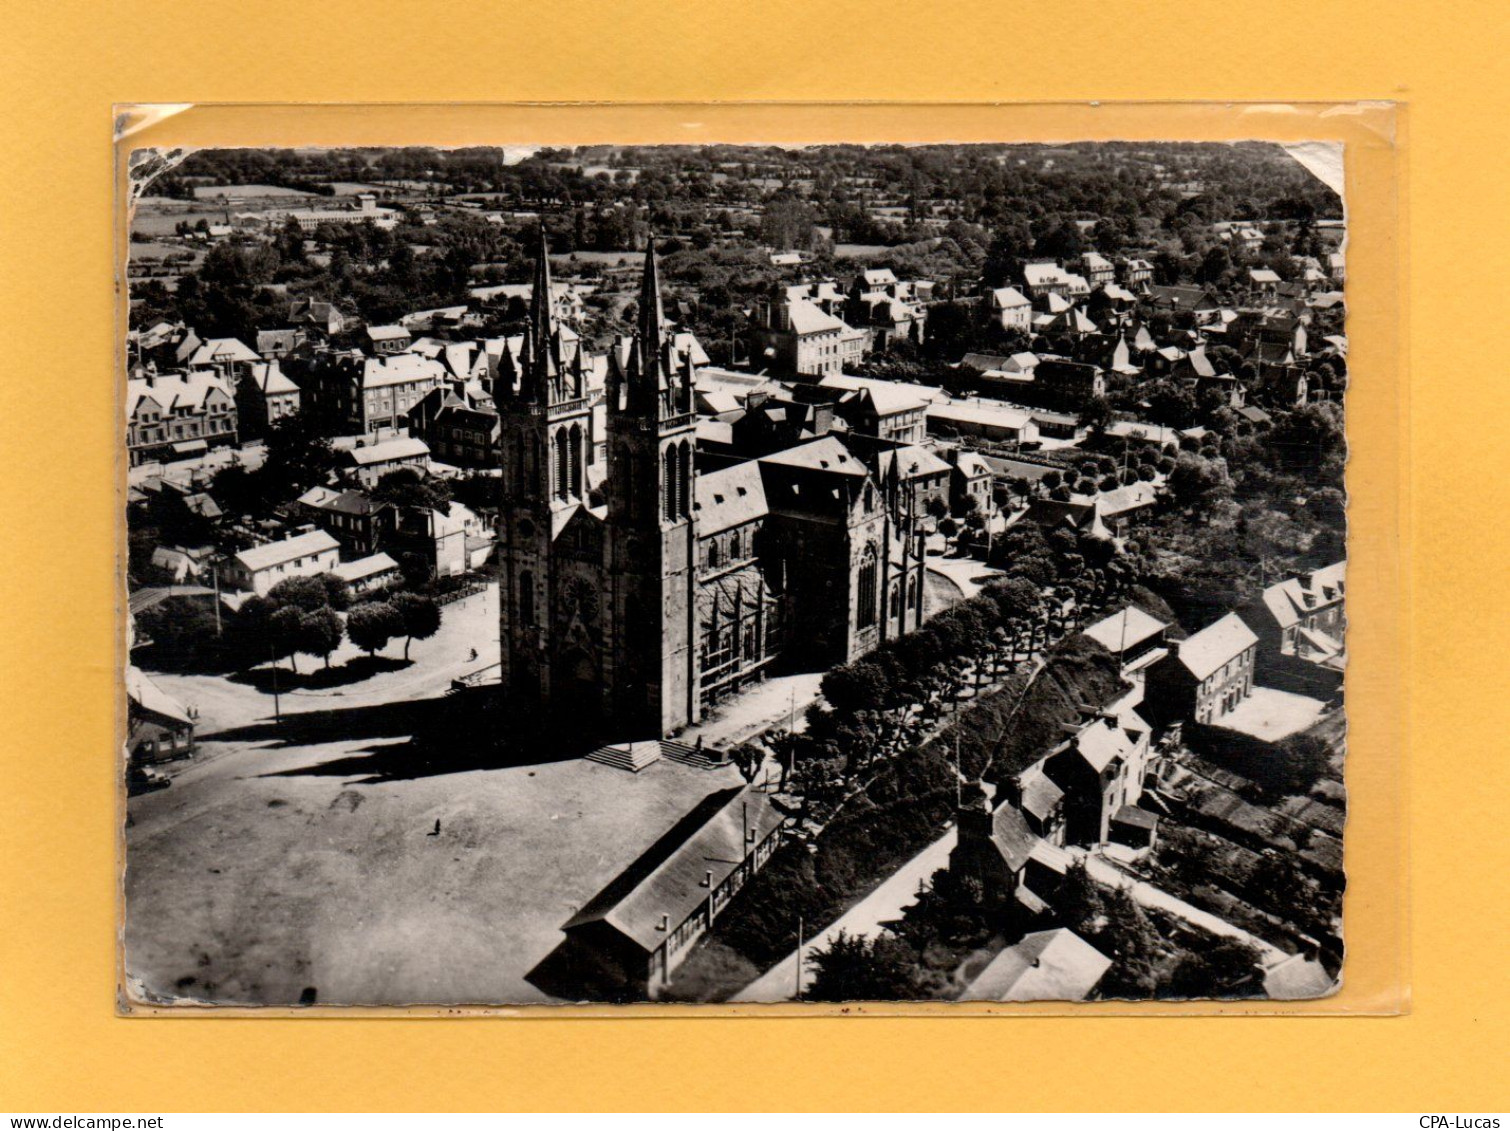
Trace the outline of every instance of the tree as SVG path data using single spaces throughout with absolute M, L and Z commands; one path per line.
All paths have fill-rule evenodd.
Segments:
M 267 638 L 271 645 L 271 654 L 274 661 L 285 656 L 290 659 L 291 669 L 297 674 L 297 652 L 301 650 L 302 641 L 301 628 L 303 613 L 297 606 L 289 605 L 280 608 L 274 607 L 267 619 Z
M 403 633 L 404 627 L 403 619 L 390 602 L 368 602 L 350 609 L 346 622 L 346 631 L 354 645 L 371 655 L 386 646 L 390 639 Z
M 1209 521 L 1214 508 L 1231 497 L 1232 483 L 1224 462 L 1217 459 L 1210 459 L 1189 453 L 1182 453 L 1169 475 L 1168 486 L 1175 503 L 1183 510 L 1194 514 L 1202 521 Z
M 302 613 L 298 623 L 298 647 L 300 651 L 323 658 L 325 667 L 329 668 L 330 655 L 340 644 L 345 635 L 341 617 L 329 607 L 322 607 L 311 612 Z
M 387 473 L 380 478 L 372 493 L 372 498 L 374 502 L 436 510 L 442 514 L 448 514 L 453 491 L 445 479 L 427 476 L 415 468 L 403 467 Z
M 1259 991 L 1263 974 L 1258 951 L 1249 944 L 1233 938 L 1213 938 L 1214 942 L 1198 951 L 1192 950 L 1181 956 L 1169 978 L 1166 995 L 1179 998 L 1227 998 L 1255 996 Z
M 135 619 L 137 641 L 150 640 L 167 654 L 185 658 L 198 655 L 214 645 L 218 633 L 214 609 L 204 601 L 191 597 L 172 596 L 141 612 Z
M 409 660 L 409 644 L 416 639 L 423 640 L 434 636 L 441 624 L 441 610 L 433 599 L 427 596 L 409 593 L 399 593 L 392 602 L 402 622 L 402 630 L 405 636 L 404 660 Z
M 1286 738 L 1278 745 L 1275 763 L 1277 771 L 1275 785 L 1287 794 L 1305 794 L 1330 769 L 1331 751 L 1325 741 L 1314 735 L 1303 733 Z
M 842 929 L 826 949 L 814 950 L 808 957 L 815 971 L 807 996 L 812 1000 L 838 1002 L 847 1001 L 892 1001 L 916 998 L 917 955 L 906 943 L 885 931 L 873 940 L 863 936 L 852 936 Z
M 268 591 L 268 596 L 278 607 L 291 606 L 305 612 L 311 612 L 330 606 L 330 591 L 320 576 L 295 576 L 279 582 Z
M 1094 395 L 1083 404 L 1079 416 L 1079 424 L 1093 434 L 1103 434 L 1113 420 L 1112 405 L 1105 396 Z

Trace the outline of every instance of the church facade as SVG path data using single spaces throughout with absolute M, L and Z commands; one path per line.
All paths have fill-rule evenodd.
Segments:
M 664 315 L 655 249 L 647 249 L 634 336 L 614 344 L 602 390 L 593 390 L 581 343 L 550 307 L 550 264 L 542 233 L 527 329 L 516 365 L 495 383 L 502 465 L 499 528 L 501 665 L 503 693 L 518 703 L 557 713 L 617 741 L 669 736 L 701 718 L 709 703 L 783 665 L 816 668 L 850 660 L 921 624 L 925 598 L 923 548 L 913 496 L 899 477 L 897 466 L 853 453 L 838 435 L 828 435 L 758 458 L 700 471 L 696 446 L 695 359 Z M 607 412 L 602 455 L 594 441 L 593 410 L 600 396 Z

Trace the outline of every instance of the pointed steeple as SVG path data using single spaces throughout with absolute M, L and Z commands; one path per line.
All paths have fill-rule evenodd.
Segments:
M 637 328 L 632 344 L 624 381 L 625 393 L 623 400 L 624 411 L 631 416 L 655 418 L 665 415 L 666 394 L 671 375 L 664 362 L 664 317 L 659 285 L 658 265 L 653 236 L 647 244 L 638 304 Z
M 659 280 L 658 265 L 653 234 L 647 242 L 639 300 L 639 329 L 641 340 L 646 348 L 658 352 L 665 319 Z
M 521 376 L 519 386 L 520 396 L 528 400 L 546 402 L 550 400 L 553 385 L 559 374 L 559 340 L 554 313 L 554 300 L 546 232 L 543 222 L 540 226 L 527 327 L 521 349 Z

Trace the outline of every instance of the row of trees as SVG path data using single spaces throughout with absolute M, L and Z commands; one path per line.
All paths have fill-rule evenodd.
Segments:
M 254 665 L 264 659 L 288 659 L 296 674 L 298 653 L 321 657 L 328 669 L 330 657 L 349 633 L 354 645 L 373 655 L 395 637 L 405 638 L 404 659 L 408 661 L 410 641 L 432 637 L 442 623 L 439 607 L 431 597 L 402 591 L 388 599 L 352 605 L 349 587 L 338 575 L 328 573 L 288 579 L 273 587 L 265 597 L 252 596 L 242 605 L 237 623 L 238 650 L 245 664 Z M 344 620 L 340 613 L 349 609 Z
M 1077 537 L 1066 530 L 1047 535 L 1035 524 L 1025 522 L 996 542 L 995 555 L 1007 571 L 976 595 L 939 613 L 919 629 L 853 662 L 833 668 L 822 680 L 823 702 L 809 709 L 805 733 L 781 738 L 790 745 L 794 786 L 808 804 L 822 808 L 837 805 L 876 764 L 906 754 L 968 689 L 975 695 L 1015 664 L 1047 646 L 1055 636 L 1083 623 L 1091 611 L 1128 594 L 1141 569 L 1135 546 L 1127 552 L 1104 540 Z M 967 776 L 984 771 L 982 764 L 969 767 Z

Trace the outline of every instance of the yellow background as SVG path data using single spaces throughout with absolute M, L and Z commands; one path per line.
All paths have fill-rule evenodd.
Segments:
M 1505 915 L 1503 602 L 1502 335 L 1506 242 L 1502 109 L 1505 26 L 1499 6 L 1308 1 L 1220 7 L 1145 1 L 1098 8 L 988 3 L 903 8 L 863 2 L 439 5 L 341 1 L 317 4 L 54 3 L 8 14 L 0 228 L 0 449 L 7 489 L 0 496 L 0 1110 L 104 1111 L 517 1108 L 1404 1109 L 1467 1111 L 1505 1106 Z M 1409 606 L 1410 1013 L 1396 1018 L 998 1018 L 602 1019 L 534 1015 L 524 1020 L 121 1018 L 115 1012 L 116 831 L 114 745 L 116 426 L 109 109 L 113 102 L 816 99 L 993 101 L 1084 99 L 1400 100 L 1406 103 L 1406 307 L 1409 311 L 1414 542 L 1429 552 L 1411 564 Z M 1381 545 L 1408 549 L 1407 531 L 1388 522 L 1396 465 L 1384 455 L 1406 423 L 1376 412 L 1358 443 L 1351 483 Z M 1355 815 L 1348 846 L 1357 900 L 1349 909 L 1353 961 L 1363 943 L 1354 916 L 1398 897 L 1397 837 Z M 1381 703 L 1376 765 L 1352 768 L 1389 808 L 1400 800 L 1382 779 L 1400 750 Z M 446 142 L 452 116 L 407 113 L 415 141 Z M 1375 936 L 1393 954 L 1395 906 L 1382 907 Z M 1372 274 L 1388 308 L 1390 255 L 1382 247 Z M 1394 709 L 1405 701 L 1378 663 Z M 1361 860 L 1359 828 L 1379 839 Z M 882 110 L 878 132 L 906 115 Z M 360 140 L 332 125 L 331 143 Z

